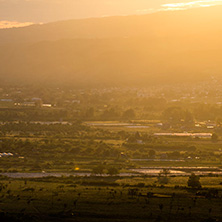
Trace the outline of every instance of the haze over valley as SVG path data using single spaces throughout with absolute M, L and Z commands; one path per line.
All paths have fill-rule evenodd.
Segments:
M 180 0 L 176 2 L 170 0 L 14 0 L 0 0 L 0 221 L 32 222 L 78 222 L 222 222 L 222 53 L 222 0 Z
M 0 30 L 0 62 L 1 70 L 0 75 L 1 81 L 10 82 L 31 83 L 36 82 L 43 83 L 61 83 L 90 85 L 103 84 L 111 85 L 128 84 L 148 84 L 152 83 L 165 84 L 208 80 L 213 77 L 221 81 L 222 35 L 222 23 L 221 6 L 199 8 L 181 11 L 173 11 L 159 12 L 146 15 L 123 16 L 61 21 L 40 25 L 33 25 L 21 28 L 4 29 Z

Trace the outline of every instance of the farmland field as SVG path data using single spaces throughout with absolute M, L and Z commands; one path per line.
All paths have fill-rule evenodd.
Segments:
M 9 179 L 2 177 L 0 181 L 1 191 L 1 221 L 5 221 L 9 220 L 16 221 L 115 221 L 177 221 L 180 217 L 180 221 L 204 221 L 210 218 L 215 221 L 221 221 L 222 217 L 221 213 L 222 205 L 222 190 L 218 183 L 222 181 L 222 177 L 212 178 L 206 177 L 200 179 L 203 186 L 201 189 L 194 189 L 186 188 L 187 177 L 178 177 L 170 178 L 170 183 L 165 186 L 160 186 L 155 184 L 156 178 L 154 177 L 149 178 L 137 177 L 133 178 L 115 177 L 103 178 L 105 177 L 66 177 L 56 178 L 50 177 L 46 178 L 26 179 Z M 217 188 L 218 194 L 213 192 Z

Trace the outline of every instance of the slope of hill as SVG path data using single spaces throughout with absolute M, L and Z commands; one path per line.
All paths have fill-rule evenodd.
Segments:
M 207 8 L 195 9 L 185 11 L 169 12 L 162 12 L 146 15 L 136 16 L 114 17 L 100 18 L 59 22 L 42 25 L 35 25 L 28 27 L 4 30 L 0 30 L 0 79 L 15 82 L 43 82 L 47 83 L 66 82 L 88 84 L 108 83 L 112 84 L 119 83 L 140 83 L 147 84 L 156 82 L 161 83 L 179 82 L 187 80 L 192 81 L 201 80 L 212 75 L 222 79 L 222 39 L 222 21 L 221 6 Z

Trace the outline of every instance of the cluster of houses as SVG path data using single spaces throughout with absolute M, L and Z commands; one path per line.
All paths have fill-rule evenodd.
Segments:
M 154 133 L 154 136 L 167 136 L 182 137 L 186 137 L 201 138 L 210 138 L 212 137 L 212 133 L 191 133 L 185 132 L 183 133 Z
M 216 128 L 218 125 L 216 122 L 210 121 L 204 121 L 202 122 L 197 122 L 195 123 L 195 127 L 199 128 L 203 128 L 212 129 Z
M 41 98 L 32 98 L 31 101 L 17 102 L 15 102 L 11 99 L 0 99 L 0 102 L 6 105 L 8 104 L 12 104 L 17 107 L 44 107 L 49 108 L 53 107 L 53 105 L 49 103 L 43 103 Z

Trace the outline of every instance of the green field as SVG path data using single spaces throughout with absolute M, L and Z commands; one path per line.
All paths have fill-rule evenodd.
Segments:
M 222 165 L 221 140 L 213 141 L 209 138 L 205 139 L 198 138 L 158 137 L 153 136 L 152 132 L 156 132 L 156 128 L 151 125 L 148 129 L 129 128 L 122 126 L 87 126 L 86 123 L 76 122 L 70 125 L 44 125 L 23 122 L 19 123 L 8 123 L 1 126 L 2 132 L 0 139 L 0 194 L 0 221 L 54 221 L 97 222 L 126 222 L 134 221 L 138 222 L 153 221 L 211 222 L 222 221 L 222 180 L 221 171 Z M 187 184 L 190 173 L 198 171 L 205 174 L 199 176 L 201 187 L 193 188 Z M 159 169 L 156 174 L 144 174 L 135 170 L 147 169 Z M 171 170 L 167 175 L 167 182 L 161 172 L 165 169 Z M 182 171 L 186 174 L 173 175 L 173 170 Z M 119 121 L 110 121 L 105 124 L 119 124 Z M 24 172 L 29 178 L 21 178 Z M 11 157 L 3 153 L 13 153 Z M 33 178 L 39 173 L 41 178 Z M 47 176 L 55 174 L 62 177 Z
M 222 178 L 201 178 L 201 182 L 204 186 L 199 190 L 186 187 L 187 178 L 183 177 L 174 178 L 170 178 L 170 184 L 163 186 L 155 184 L 156 178 L 128 178 L 108 177 L 110 178 L 96 177 L 83 178 L 75 177 L 51 178 L 27 179 L 8 179 L 2 177 L 0 182 L 1 192 L 0 194 L 1 200 L 0 204 L 1 208 L 0 215 L 1 221 L 123 221 L 186 221 L 221 221 L 222 217 L 221 213 L 222 207 L 222 187 L 217 186 L 222 180 Z M 211 191 L 217 189 L 217 195 L 213 195 Z M 210 218 L 213 220 L 205 220 Z

